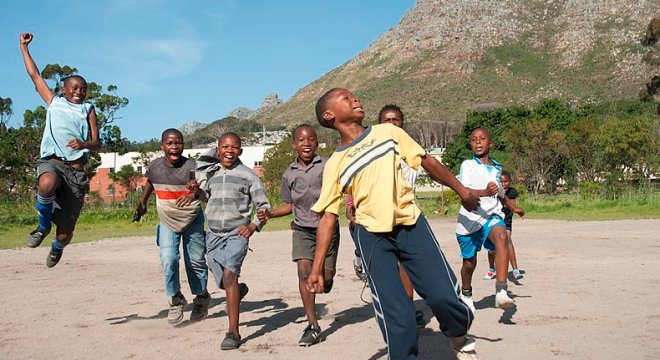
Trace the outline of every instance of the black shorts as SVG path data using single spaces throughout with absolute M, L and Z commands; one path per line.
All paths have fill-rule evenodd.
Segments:
M 52 220 L 59 230 L 68 231 L 73 231 L 83 205 L 85 196 L 89 189 L 89 178 L 85 172 L 81 169 L 75 168 L 64 162 L 54 159 L 46 160 L 42 159 L 37 162 L 37 180 L 43 173 L 53 173 L 58 177 L 59 185 L 56 190 Z

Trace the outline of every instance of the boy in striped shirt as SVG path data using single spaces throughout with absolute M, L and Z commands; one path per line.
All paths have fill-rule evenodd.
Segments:
M 238 328 L 240 299 L 248 292 L 245 284 L 238 284 L 241 267 L 248 250 L 248 242 L 251 235 L 265 224 L 254 215 L 251 221 L 251 216 L 256 210 L 265 209 L 271 210 L 263 185 L 255 173 L 238 159 L 242 152 L 240 136 L 232 132 L 226 132 L 219 138 L 217 148 L 204 153 L 198 160 L 199 194 L 207 204 L 205 212 L 208 223 L 207 244 L 207 260 L 218 286 L 226 290 L 227 312 L 229 320 L 229 327 L 221 346 L 222 350 L 237 349 L 242 343 Z

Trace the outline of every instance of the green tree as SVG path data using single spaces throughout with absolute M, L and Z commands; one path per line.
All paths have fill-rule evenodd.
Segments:
M 5 121 L 5 117 L 9 118 L 13 114 L 12 105 L 12 99 L 10 98 L 4 98 L 0 97 L 0 125 L 4 125 L 6 123 Z
M 110 173 L 109 175 L 113 182 L 118 182 L 130 194 L 136 190 L 134 184 L 142 177 L 142 173 L 135 170 L 132 165 L 127 164 L 122 166 L 119 171 L 115 171 L 114 173 Z

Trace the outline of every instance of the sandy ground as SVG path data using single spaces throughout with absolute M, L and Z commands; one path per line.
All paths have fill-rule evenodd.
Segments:
M 175 327 L 169 326 L 166 319 L 168 299 L 164 296 L 157 247 L 149 237 L 114 239 L 69 246 L 60 265 L 49 270 L 44 266 L 48 248 L 0 251 L 0 271 L 2 275 L 0 298 L 0 359 L 171 359 L 175 358 L 208 359 L 226 358 L 243 359 L 386 359 L 386 348 L 375 322 L 369 300 L 368 289 L 361 296 L 362 284 L 354 275 L 352 265 L 353 244 L 344 228 L 337 277 L 332 293 L 316 297 L 324 341 L 307 349 L 296 345 L 306 323 L 297 291 L 295 266 L 290 260 L 290 231 L 266 232 L 253 236 L 242 278 L 251 289 L 242 304 L 240 327 L 244 345 L 237 351 L 223 352 L 219 346 L 227 327 L 223 292 L 209 282 L 213 300 L 209 318 L 199 323 L 188 322 L 190 307 L 186 308 L 186 321 Z M 470 332 L 477 340 L 477 349 L 482 359 L 656 359 L 660 358 L 660 248 L 660 220 L 583 222 L 525 220 L 514 222 L 514 237 L 520 265 L 527 273 L 522 281 L 510 285 L 518 306 L 505 312 L 493 307 L 494 282 L 481 280 L 487 264 L 482 253 L 474 281 L 474 297 L 477 308 L 476 320 Z M 429 324 L 419 331 L 420 359 L 453 359 L 452 354 L 428 308 L 418 299 L 416 305 L 424 310 Z M 454 270 L 460 269 L 457 245 L 453 236 L 453 219 L 432 220 L 432 225 Z M 183 293 L 191 300 L 189 287 L 183 279 Z

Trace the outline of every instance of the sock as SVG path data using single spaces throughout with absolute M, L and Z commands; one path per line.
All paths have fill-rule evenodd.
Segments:
M 505 292 L 508 288 L 508 284 L 507 281 L 497 281 L 496 284 L 496 293 L 500 292 L 500 290 L 505 290 Z
M 468 297 L 472 297 L 472 289 L 462 289 L 461 291 L 463 295 Z
M 495 268 L 489 268 L 489 272 L 494 273 L 495 273 Z
M 55 252 L 61 252 L 65 246 L 66 245 L 62 245 L 57 239 L 54 239 L 52 243 L 52 250 Z
M 37 200 L 36 205 L 38 216 L 39 227 L 41 230 L 50 231 L 51 227 L 51 221 L 53 210 L 53 204 L 55 197 L 54 193 L 51 197 L 46 197 L 37 192 Z

